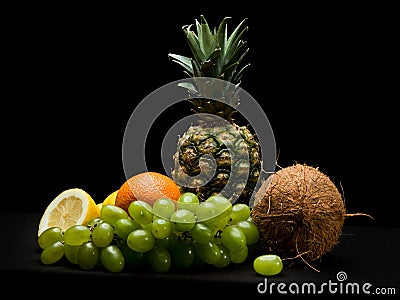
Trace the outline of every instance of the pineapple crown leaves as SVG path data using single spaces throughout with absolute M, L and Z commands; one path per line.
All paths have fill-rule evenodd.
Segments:
M 168 54 L 168 57 L 174 62 L 183 67 L 184 71 L 190 78 L 194 78 L 194 84 L 191 82 L 183 82 L 178 85 L 185 88 L 193 98 L 191 101 L 194 107 L 194 111 L 200 113 L 210 113 L 218 115 L 228 120 L 232 121 L 232 115 L 236 112 L 235 108 L 240 104 L 237 95 L 238 88 L 241 82 L 243 72 L 250 64 L 241 66 L 242 61 L 248 52 L 247 42 L 242 39 L 248 28 L 246 24 L 247 18 L 243 19 L 232 32 L 229 36 L 228 31 L 228 21 L 230 17 L 223 18 L 218 27 L 211 30 L 208 23 L 202 14 L 199 22 L 196 18 L 195 24 L 185 25 L 182 28 L 185 37 L 191 51 L 192 57 L 188 57 L 176 54 Z M 205 98 L 217 99 L 222 101 L 218 103 L 206 100 Z M 191 29 L 195 25 L 195 31 Z
M 228 35 L 228 28 L 227 24 L 230 17 L 225 17 L 221 22 L 218 27 L 211 31 L 207 21 L 202 14 L 199 22 L 196 18 L 195 24 L 185 25 L 182 28 L 187 42 L 190 48 L 193 57 L 191 58 L 181 55 L 168 53 L 169 58 L 174 62 L 182 66 L 186 74 L 191 77 L 206 77 L 222 79 L 236 84 L 240 83 L 243 71 L 250 65 L 248 64 L 239 69 L 241 63 L 248 52 L 247 42 L 242 39 L 243 35 L 249 29 L 246 24 L 247 18 L 243 19 L 230 35 Z M 195 25 L 196 32 L 191 29 Z

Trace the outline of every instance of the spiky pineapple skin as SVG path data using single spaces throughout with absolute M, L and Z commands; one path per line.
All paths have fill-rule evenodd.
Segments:
M 250 198 L 259 179 L 262 168 L 260 145 L 254 136 L 246 126 L 242 126 L 232 123 L 229 127 L 216 125 L 205 124 L 193 125 L 179 138 L 177 150 L 173 156 L 174 162 L 174 168 L 171 175 L 180 188 L 182 193 L 187 192 L 195 193 L 198 197 L 200 201 L 204 201 L 213 195 L 221 194 L 231 200 L 231 202 L 249 204 Z M 211 156 L 215 160 L 215 164 L 210 159 L 207 155 Z M 207 177 L 211 179 L 207 183 Z M 227 187 L 228 180 L 230 180 L 228 188 Z

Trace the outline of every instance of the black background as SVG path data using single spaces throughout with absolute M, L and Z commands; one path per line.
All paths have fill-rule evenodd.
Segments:
M 347 218 L 346 225 L 398 227 L 396 186 L 398 159 L 394 153 L 397 136 L 394 85 L 398 69 L 395 65 L 395 48 L 397 36 L 391 7 L 359 6 L 300 6 L 264 7 L 226 4 L 224 9 L 217 9 L 215 3 L 206 8 L 187 4 L 168 4 L 162 7 L 154 3 L 147 7 L 19 7 L 8 10 L 3 33 L 3 91 L 2 95 L 3 161 L 3 188 L 5 193 L 0 210 L 42 213 L 50 201 L 63 190 L 73 187 L 83 188 L 99 203 L 125 181 L 122 163 L 122 143 L 125 127 L 137 104 L 150 93 L 165 84 L 184 78 L 183 71 L 166 57 L 169 52 L 190 55 L 180 28 L 204 14 L 212 28 L 224 17 L 231 16 L 230 29 L 247 17 L 249 29 L 246 36 L 250 50 L 247 60 L 251 65 L 245 74 L 241 86 L 255 98 L 265 111 L 274 132 L 278 153 L 278 164 L 283 167 L 299 162 L 316 166 L 331 178 L 343 192 L 349 213 L 363 212 L 374 216 L 374 220 L 364 217 Z M 156 120 L 147 140 L 146 155 L 149 170 L 163 172 L 160 155 L 161 141 L 165 133 L 177 120 L 190 113 L 188 104 L 181 103 L 181 108 L 166 112 Z

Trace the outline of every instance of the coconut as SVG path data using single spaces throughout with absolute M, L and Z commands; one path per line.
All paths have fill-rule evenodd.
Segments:
M 305 261 L 315 261 L 331 250 L 338 242 L 346 216 L 346 207 L 341 194 L 333 182 L 317 168 L 303 164 L 297 164 L 281 169 L 274 173 L 265 180 L 255 194 L 254 202 L 251 212 L 251 216 L 260 233 L 260 240 L 269 252 L 279 255 L 283 258 L 293 258 L 300 257 Z

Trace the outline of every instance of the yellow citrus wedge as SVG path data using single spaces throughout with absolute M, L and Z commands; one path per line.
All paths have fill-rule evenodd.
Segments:
M 115 202 L 116 196 L 118 192 L 118 190 L 117 190 L 112 193 L 108 195 L 102 203 L 102 205 L 106 205 L 108 204 L 115 205 Z
M 62 192 L 52 200 L 46 209 L 40 220 L 38 230 L 38 236 L 47 229 L 51 227 L 58 227 L 65 231 L 70 227 L 74 225 L 86 225 L 87 222 L 92 219 L 100 216 L 100 209 L 90 195 L 82 189 L 78 188 L 72 188 Z

